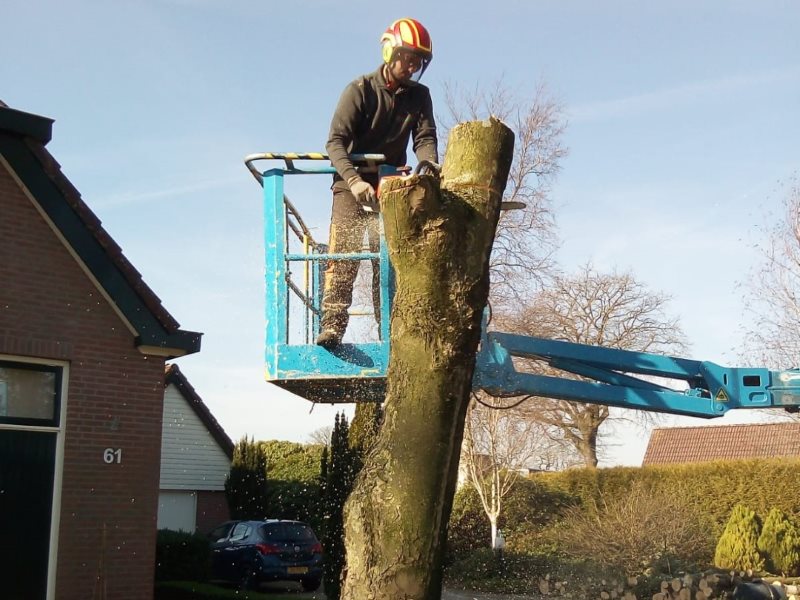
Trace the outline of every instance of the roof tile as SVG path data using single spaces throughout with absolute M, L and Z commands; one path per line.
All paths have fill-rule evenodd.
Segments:
M 800 423 L 792 422 L 779 423 L 667 428 L 658 428 L 652 432 L 642 465 L 683 463 L 754 458 L 795 457 L 800 456 Z

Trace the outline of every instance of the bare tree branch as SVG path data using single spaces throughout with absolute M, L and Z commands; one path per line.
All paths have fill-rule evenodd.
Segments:
M 307 437 L 307 443 L 328 446 L 330 443 L 331 437 L 333 430 L 333 426 L 322 426 L 309 433 Z
M 587 263 L 574 276 L 556 276 L 547 288 L 537 293 L 524 310 L 499 315 L 493 328 L 506 330 L 521 334 L 591 345 L 646 352 L 680 353 L 686 350 L 685 339 L 677 318 L 668 317 L 665 312 L 669 297 L 649 291 L 629 273 L 600 274 Z M 641 424 L 654 423 L 658 418 L 655 413 L 611 409 L 607 406 L 544 398 L 535 398 L 523 405 L 530 417 L 549 427 L 555 428 L 579 452 L 587 466 L 596 466 L 601 448 L 601 426 L 607 422 L 635 417 Z M 539 361 L 519 360 L 519 368 L 524 371 L 573 378 L 577 376 L 556 370 Z
M 451 127 L 464 120 L 478 120 L 493 115 L 506 123 L 516 134 L 515 155 L 504 196 L 504 201 L 525 203 L 525 209 L 505 211 L 501 216 L 491 258 L 492 302 L 498 306 L 518 302 L 543 285 L 555 270 L 554 254 L 558 246 L 555 217 L 549 196 L 551 188 L 567 150 L 563 143 L 563 135 L 566 128 L 562 105 L 551 97 L 544 83 L 539 83 L 531 96 L 522 96 L 509 89 L 501 78 L 485 89 L 478 85 L 469 91 L 452 84 L 445 85 L 445 104 L 446 116 L 436 118 L 445 129 L 444 138 Z
M 746 312 L 752 316 L 753 321 L 746 331 L 746 347 L 740 353 L 743 359 L 754 364 L 767 364 L 772 368 L 794 368 L 800 366 L 800 183 L 796 174 L 787 183 L 782 216 L 770 224 L 759 238 L 766 241 L 759 246 L 763 259 L 759 269 L 751 274 L 746 297 Z

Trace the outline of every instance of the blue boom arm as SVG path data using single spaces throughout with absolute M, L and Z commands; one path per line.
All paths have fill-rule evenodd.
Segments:
M 727 368 L 708 361 L 700 361 L 655 354 L 614 349 L 498 332 L 486 332 L 484 328 L 473 385 L 495 396 L 536 396 L 683 415 L 710 418 L 722 416 L 729 410 L 740 408 L 777 408 L 796 409 L 800 404 L 800 370 L 772 371 L 762 368 Z M 516 369 L 512 357 L 539 360 L 556 369 L 578 375 L 581 379 L 559 377 L 522 372 Z M 633 374 L 683 381 L 687 388 L 678 390 L 639 378 Z

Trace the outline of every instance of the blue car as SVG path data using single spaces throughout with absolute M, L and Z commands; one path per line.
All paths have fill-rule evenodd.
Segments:
M 229 521 L 214 529 L 209 535 L 212 553 L 212 579 L 234 584 L 240 589 L 256 589 L 260 583 L 268 581 L 297 581 L 305 591 L 316 591 L 322 582 L 323 548 L 313 530 L 306 524 L 298 521 L 280 520 L 259 521 Z

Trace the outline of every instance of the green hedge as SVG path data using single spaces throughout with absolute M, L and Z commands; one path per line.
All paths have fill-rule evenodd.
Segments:
M 558 530 L 562 521 L 561 517 L 570 506 L 589 506 L 622 498 L 637 486 L 643 486 L 657 497 L 681 497 L 690 501 L 710 528 L 714 545 L 721 534 L 734 506 L 742 502 L 764 518 L 775 507 L 791 518 L 800 518 L 800 496 L 787 491 L 787 484 L 795 480 L 800 472 L 800 459 L 782 459 L 731 461 L 648 467 L 620 467 L 604 469 L 575 469 L 554 473 L 539 473 L 520 480 L 505 499 L 498 526 L 504 531 L 507 551 L 531 554 L 558 554 Z M 468 485 L 459 490 L 455 498 L 448 534 L 448 563 L 468 557 L 470 552 L 489 547 L 490 539 L 489 522 L 473 489 Z
M 509 552 L 537 554 L 545 550 L 548 542 L 542 539 L 542 533 L 557 521 L 566 508 L 581 504 L 582 500 L 579 496 L 545 485 L 534 479 L 521 478 L 516 482 L 512 491 L 503 501 L 503 505 L 497 526 L 503 530 Z M 450 564 L 476 550 L 490 548 L 491 536 L 490 524 L 483 510 L 479 497 L 472 486 L 467 485 L 460 489 L 455 497 L 449 526 L 447 559 Z
M 186 581 L 205 581 L 209 578 L 211 554 L 209 542 L 205 537 L 199 534 L 192 534 L 165 529 L 161 529 L 157 535 L 155 581 L 181 580 Z
M 626 494 L 638 481 L 650 487 L 654 494 L 679 495 L 694 499 L 700 511 L 711 518 L 715 525 L 715 535 L 720 535 L 734 506 L 740 503 L 746 505 L 760 515 L 766 516 L 774 506 L 788 515 L 795 517 L 800 515 L 800 496 L 787 492 L 787 484 L 795 480 L 800 472 L 800 460 L 781 458 L 714 462 L 637 468 L 633 467 L 621 467 L 606 469 L 574 469 L 557 473 L 542 473 L 532 476 L 533 480 L 553 491 L 558 491 L 584 502 L 591 497 L 598 501 L 601 494 L 607 499 Z

